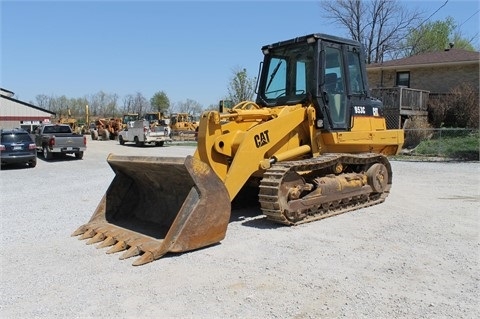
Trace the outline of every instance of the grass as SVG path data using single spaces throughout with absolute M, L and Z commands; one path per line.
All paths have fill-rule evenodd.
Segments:
M 415 149 L 413 153 L 414 155 L 443 157 L 460 160 L 479 160 L 480 138 L 478 131 L 477 132 L 468 134 L 464 136 L 452 136 L 434 137 L 430 139 L 422 141 Z

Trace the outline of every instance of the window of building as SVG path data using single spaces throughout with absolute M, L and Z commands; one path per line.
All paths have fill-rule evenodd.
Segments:
M 410 72 L 397 72 L 396 75 L 396 86 L 401 86 L 410 87 Z

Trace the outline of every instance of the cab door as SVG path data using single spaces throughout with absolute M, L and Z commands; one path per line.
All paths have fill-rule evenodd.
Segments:
M 346 57 L 347 69 L 346 67 L 347 75 L 347 93 L 349 106 L 348 111 L 351 113 L 349 117 L 351 122 L 350 127 L 355 124 L 354 117 L 376 116 L 380 116 L 381 101 L 369 99 L 368 87 L 366 78 L 364 62 L 358 47 L 352 47 L 346 46 Z
M 330 128 L 334 130 L 345 130 L 349 127 L 348 114 L 348 107 L 349 103 L 346 88 L 346 70 L 343 55 L 342 45 L 332 43 L 324 42 L 325 60 L 323 70 L 323 92 L 324 98 L 329 114 Z

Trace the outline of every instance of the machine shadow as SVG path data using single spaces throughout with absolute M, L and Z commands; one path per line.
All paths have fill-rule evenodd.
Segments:
M 258 200 L 258 187 L 244 187 L 234 200 L 233 199 L 231 214 L 229 223 L 236 222 L 241 222 L 241 225 L 261 229 L 274 229 L 285 226 L 268 220 L 261 210 Z

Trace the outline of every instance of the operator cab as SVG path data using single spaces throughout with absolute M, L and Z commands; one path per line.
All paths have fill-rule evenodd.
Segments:
M 381 106 L 380 101 L 375 101 L 368 96 L 368 91 L 363 54 L 360 43 L 351 40 L 323 34 L 313 34 L 261 47 L 264 55 L 258 88 L 256 103 L 261 106 L 270 107 L 299 104 L 314 104 L 317 111 L 317 127 L 329 130 L 350 130 L 352 126 L 352 116 L 375 115 Z

